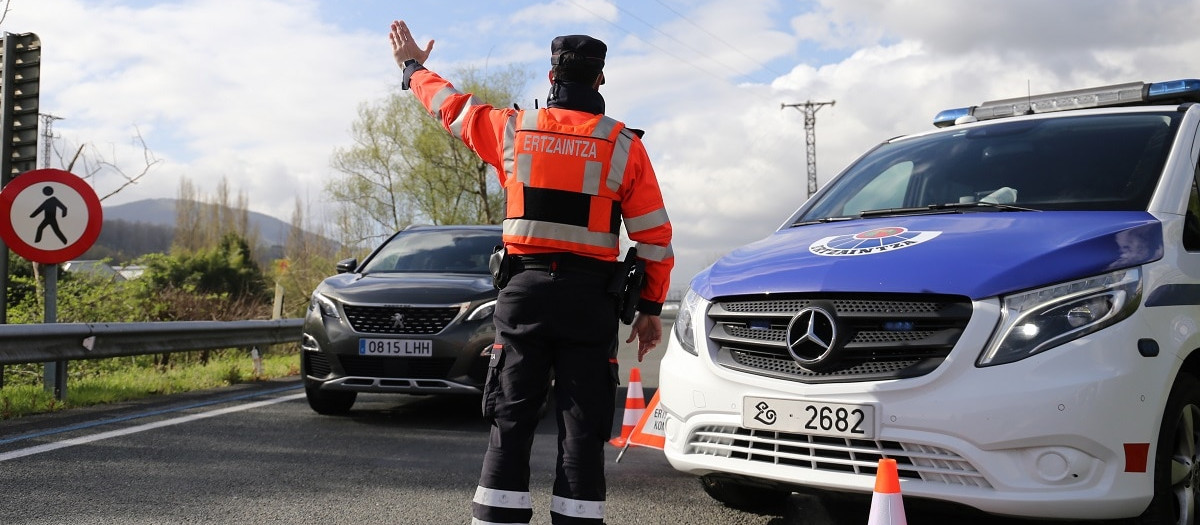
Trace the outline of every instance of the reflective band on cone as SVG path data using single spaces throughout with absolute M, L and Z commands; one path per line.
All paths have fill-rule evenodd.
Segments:
M 646 407 L 643 391 L 640 372 L 639 368 L 632 368 L 630 374 L 630 381 L 627 390 L 627 394 L 622 422 L 622 429 L 621 436 L 610 439 L 610 444 L 617 447 L 624 447 L 634 428 L 642 417 Z
M 872 499 L 868 525 L 906 525 L 906 517 L 904 511 L 898 475 L 898 468 L 895 459 L 885 458 L 879 460 L 874 491 Z

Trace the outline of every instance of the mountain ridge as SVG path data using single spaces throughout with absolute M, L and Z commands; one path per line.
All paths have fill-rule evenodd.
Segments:
M 135 201 L 103 208 L 103 220 L 108 221 L 120 220 L 132 223 L 143 223 L 176 228 L 178 199 L 172 198 L 155 198 Z M 248 211 L 249 225 L 252 232 L 257 230 L 261 243 L 269 247 L 283 246 L 286 242 L 291 229 L 291 224 L 261 212 Z

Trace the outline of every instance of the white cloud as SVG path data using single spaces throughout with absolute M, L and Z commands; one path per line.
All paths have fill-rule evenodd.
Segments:
M 151 150 L 165 161 L 137 186 L 125 190 L 115 202 L 175 194 L 181 177 L 188 177 L 208 192 L 222 176 L 229 176 L 233 187 L 246 189 L 254 209 L 287 217 L 292 197 L 280 195 L 279 188 L 293 188 L 301 178 L 318 187 L 329 173 L 328 158 L 333 145 L 342 143 L 359 103 L 379 96 L 398 76 L 383 35 L 348 34 L 322 24 L 315 13 L 316 3 L 259 0 L 231 3 L 212 1 L 175 2 L 140 9 L 72 0 L 40 0 L 36 10 L 16 4 L 6 25 L 38 33 L 43 45 L 41 110 L 63 117 L 53 128 L 69 144 L 88 142 L 130 164 L 126 172 L 138 172 L 142 154 L 129 140 L 139 130 Z
M 1025 94 L 1139 80 L 1150 81 L 1197 76 L 1192 57 L 1200 55 L 1200 11 L 1191 0 L 1059 0 L 882 0 L 797 2 L 777 0 L 615 3 L 610 0 L 551 0 L 513 12 L 512 2 L 469 2 L 451 7 L 437 0 L 411 0 L 402 12 L 419 38 L 438 38 L 431 67 L 449 74 L 459 65 L 514 62 L 530 67 L 530 96 L 544 98 L 549 40 L 559 33 L 589 33 L 609 43 L 608 84 L 602 88 L 611 115 L 647 132 L 646 139 L 676 231 L 676 289 L 719 255 L 771 232 L 807 197 L 803 115 L 779 104 L 818 100 L 837 100 L 817 113 L 817 161 L 821 184 L 878 142 L 899 134 L 928 130 L 938 110 Z M 121 201 L 174 195 L 184 175 L 205 189 L 224 176 L 249 194 L 252 208 L 287 219 L 296 196 L 309 201 L 334 174 L 327 162 L 334 148 L 345 144 L 358 104 L 383 96 L 399 79 L 384 37 L 387 20 L 367 21 L 351 30 L 322 21 L 321 9 L 338 9 L 331 0 L 187 0 L 157 2 L 150 0 L 41 0 L 15 3 L 3 29 L 12 32 L 36 31 L 44 42 L 42 110 L 67 118 L 54 125 L 68 143 L 86 141 L 110 148 L 133 167 L 142 153 L 129 142 L 137 128 L 164 162 L 153 178 L 122 194 Z M 362 0 L 363 13 L 391 11 L 386 0 Z

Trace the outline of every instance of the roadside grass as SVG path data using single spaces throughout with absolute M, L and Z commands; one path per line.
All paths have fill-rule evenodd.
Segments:
M 226 350 L 209 353 L 206 363 L 175 353 L 169 365 L 155 364 L 151 356 L 131 361 L 127 358 L 115 358 L 110 361 L 121 362 L 124 366 L 88 366 L 88 362 L 72 362 L 68 365 L 67 394 L 65 401 L 56 400 L 52 392 L 46 391 L 39 376 L 41 365 L 29 365 L 22 369 L 7 372 L 4 385 L 0 390 L 0 421 L 38 413 L 138 399 L 152 396 L 206 389 L 291 376 L 299 375 L 299 358 L 295 351 L 266 353 L 261 357 L 262 373 L 257 375 L 249 352 L 242 350 Z

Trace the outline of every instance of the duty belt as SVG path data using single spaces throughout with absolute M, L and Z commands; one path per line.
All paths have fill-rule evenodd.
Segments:
M 564 252 L 527 255 L 512 255 L 512 268 L 513 274 L 526 270 L 554 272 L 574 272 L 592 274 L 607 277 L 611 276 L 617 268 L 617 263 L 613 261 L 604 261 L 590 257 Z

